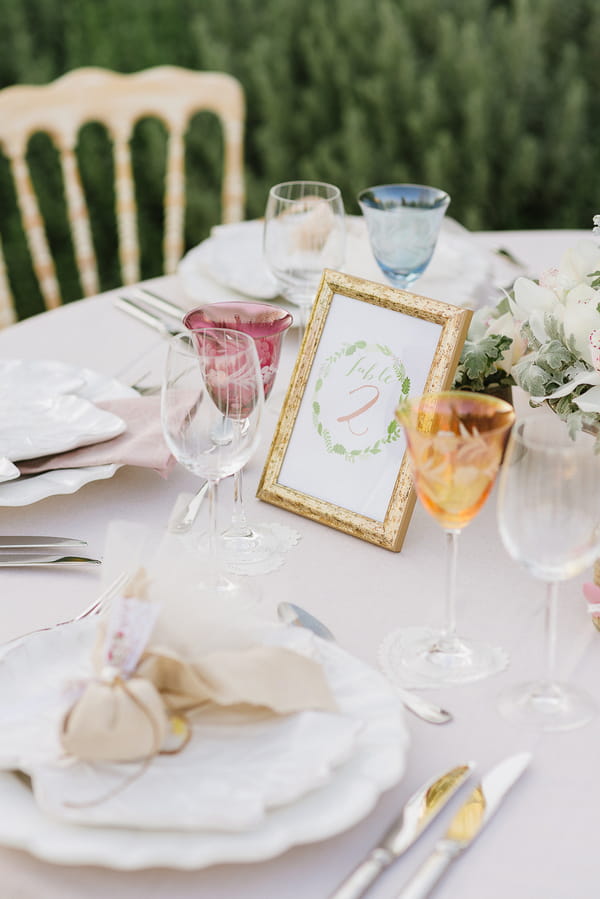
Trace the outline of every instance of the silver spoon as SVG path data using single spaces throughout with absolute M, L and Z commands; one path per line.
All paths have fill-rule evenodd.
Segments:
M 430 723 L 437 724 L 443 724 L 451 721 L 453 717 L 451 713 L 418 695 L 394 684 L 394 687 L 405 707 L 418 717 Z M 280 602 L 277 609 L 280 620 L 289 625 L 304 627 L 323 639 L 334 642 L 334 637 L 331 631 L 320 621 L 304 609 L 292 603 Z

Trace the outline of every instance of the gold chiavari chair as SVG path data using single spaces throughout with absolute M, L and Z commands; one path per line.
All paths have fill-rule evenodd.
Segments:
M 172 66 L 160 66 L 132 74 L 120 74 L 100 68 L 80 68 L 72 71 L 45 86 L 16 85 L 0 90 L 0 148 L 9 161 L 18 207 L 32 262 L 45 305 L 49 309 L 61 304 L 62 298 L 54 262 L 27 161 L 28 143 L 35 132 L 46 132 L 55 144 L 60 158 L 66 208 L 77 267 L 84 297 L 99 291 L 98 266 L 90 225 L 90 217 L 79 170 L 76 149 L 80 128 L 90 121 L 105 125 L 113 144 L 116 214 L 121 275 L 124 285 L 140 280 L 140 255 L 130 141 L 137 121 L 152 116 L 164 123 L 168 138 L 164 201 L 164 273 L 173 272 L 184 250 L 185 176 L 185 135 L 191 119 L 199 111 L 212 111 L 219 119 L 223 135 L 222 222 L 227 223 L 243 220 L 245 195 L 243 165 L 243 143 L 246 102 L 240 82 L 226 73 L 194 71 Z M 4 256 L 0 243 L 0 328 L 11 323 L 16 317 Z

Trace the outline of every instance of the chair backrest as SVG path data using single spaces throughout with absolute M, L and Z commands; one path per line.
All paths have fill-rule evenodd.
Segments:
M 35 272 L 46 307 L 53 308 L 62 302 L 56 271 L 26 158 L 29 140 L 35 132 L 45 132 L 52 138 L 60 157 L 67 213 L 83 295 L 88 296 L 99 291 L 97 261 L 91 235 L 90 220 L 75 153 L 80 128 L 89 121 L 104 124 L 113 143 L 116 212 L 122 282 L 127 285 L 140 279 L 137 215 L 129 140 L 139 119 L 153 116 L 164 122 L 168 137 L 164 205 L 164 272 L 173 273 L 184 249 L 185 175 L 184 167 L 185 135 L 191 117 L 203 109 L 215 113 L 220 121 L 223 135 L 222 222 L 239 222 L 243 217 L 245 196 L 243 166 L 243 145 L 245 110 L 244 94 L 240 82 L 226 73 L 198 72 L 171 66 L 162 66 L 129 75 L 96 68 L 75 69 L 47 86 L 16 85 L 0 90 L 0 146 L 9 161 L 18 205 Z M 16 318 L 0 243 L 0 328 Z

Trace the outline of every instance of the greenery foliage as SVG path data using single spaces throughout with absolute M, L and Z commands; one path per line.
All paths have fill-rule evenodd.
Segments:
M 246 91 L 248 110 L 246 152 L 247 216 L 261 216 L 270 184 L 295 177 L 332 181 L 341 187 L 349 213 L 357 213 L 356 193 L 370 184 L 403 181 L 429 183 L 446 189 L 452 196 L 451 214 L 469 228 L 586 227 L 599 206 L 600 170 L 596 162 L 600 123 L 600 69 L 595 58 L 600 39 L 600 4 L 595 0 L 374 0 L 127 0 L 2 0 L 0 39 L 0 87 L 15 83 L 43 83 L 81 65 L 99 65 L 125 73 L 164 63 L 230 72 L 240 79 Z M 212 143 L 218 126 L 203 115 L 193 125 L 188 158 L 190 210 L 186 225 L 187 246 L 197 244 L 219 220 L 219 151 Z M 157 123 L 143 122 L 135 139 L 144 241 L 144 276 L 160 272 L 160 201 L 165 138 Z M 86 170 L 85 189 L 94 202 L 95 237 L 101 247 L 103 287 L 116 283 L 109 153 L 102 130 L 91 126 L 80 142 Z M 41 309 L 14 214 L 14 196 L 5 161 L 0 157 L 0 230 L 21 315 Z M 31 150 L 43 203 L 54 211 L 60 187 L 56 160 L 46 142 L 34 140 Z M 71 300 L 79 294 L 63 219 L 57 207 L 51 240 L 61 251 L 61 276 Z

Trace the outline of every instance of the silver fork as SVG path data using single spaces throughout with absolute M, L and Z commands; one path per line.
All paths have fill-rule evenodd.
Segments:
M 125 584 L 129 578 L 129 574 L 122 572 L 112 583 L 81 612 L 72 618 L 61 621 L 54 624 L 37 628 L 13 638 L 1 644 L 0 649 L 2 649 L 25 638 L 34 634 L 52 630 L 59 627 L 81 620 L 94 614 L 99 615 L 106 607 L 118 592 Z

